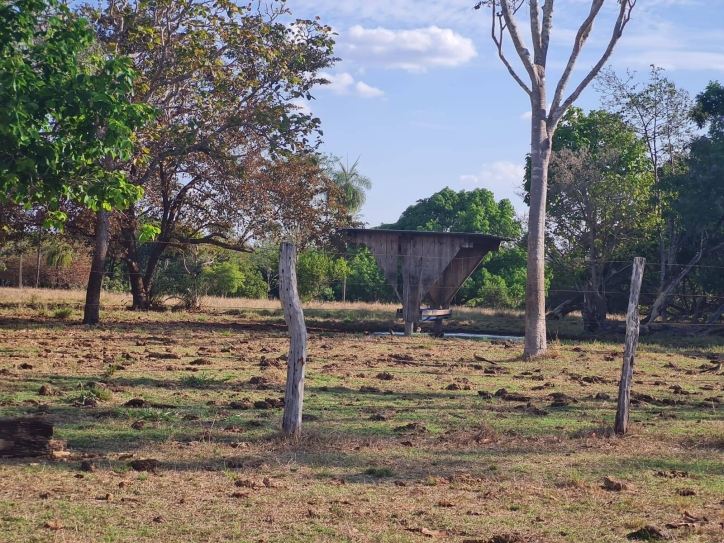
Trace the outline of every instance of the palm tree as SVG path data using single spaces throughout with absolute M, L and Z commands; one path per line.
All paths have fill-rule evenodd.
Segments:
M 350 212 L 353 217 L 356 217 L 366 200 L 366 191 L 371 189 L 372 183 L 369 178 L 360 174 L 357 170 L 360 158 L 359 157 L 350 168 L 348 163 L 345 165 L 339 157 L 335 159 L 335 167 L 330 174 L 334 182 L 342 189 L 343 195 L 343 202 L 345 206 Z
M 54 285 L 57 289 L 60 278 L 59 270 L 63 268 L 68 268 L 72 265 L 74 257 L 74 251 L 72 246 L 62 241 L 53 241 L 51 245 L 48 248 L 46 254 L 46 264 L 55 269 Z

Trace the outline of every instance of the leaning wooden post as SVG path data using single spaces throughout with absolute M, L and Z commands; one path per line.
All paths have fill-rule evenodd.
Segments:
M 645 262 L 643 257 L 634 258 L 626 325 L 625 348 L 624 353 L 621 377 L 619 385 L 619 391 L 617 409 L 614 428 L 615 434 L 622 435 L 626 433 L 629 419 L 630 397 L 633 370 L 639 335 L 639 316 L 638 305 Z
M 290 336 L 290 342 L 283 422 L 282 427 L 283 433 L 288 436 L 298 436 L 301 430 L 304 389 L 304 373 L 307 356 L 307 334 L 305 322 L 297 287 L 296 262 L 296 245 L 284 241 L 281 245 L 279 268 L 280 295 L 285 321 L 288 327 Z

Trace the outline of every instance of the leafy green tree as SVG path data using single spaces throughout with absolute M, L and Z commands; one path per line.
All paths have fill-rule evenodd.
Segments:
M 129 160 L 133 148 L 133 131 L 144 124 L 153 112 L 146 104 L 135 103 L 131 99 L 135 75 L 129 58 L 117 57 L 105 58 L 88 53 L 94 39 L 94 32 L 85 19 L 74 16 L 67 6 L 55 0 L 9 0 L 0 5 L 0 201 L 47 206 L 50 211 L 49 217 L 60 225 L 66 216 L 58 208 L 63 199 L 71 199 L 95 209 L 128 206 L 143 194 L 142 188 L 129 182 L 123 171 L 107 167 L 107 159 Z
M 299 252 L 297 263 L 297 273 L 298 287 L 300 298 L 305 301 L 320 297 L 325 288 L 329 286 L 332 278 L 332 272 L 334 264 L 331 258 L 323 250 L 316 248 L 308 248 Z
M 263 280 L 266 285 L 266 297 L 272 296 L 273 291 L 277 290 L 279 275 L 278 271 L 279 261 L 279 245 L 268 239 L 266 239 L 254 246 L 254 250 L 249 257 L 252 264 L 261 272 Z
M 395 223 L 380 225 L 382 229 L 417 230 L 448 232 L 474 232 L 512 238 L 518 238 L 521 233 L 521 225 L 515 218 L 514 210 L 509 200 L 505 199 L 496 202 L 492 193 L 486 189 L 463 190 L 456 192 L 447 187 L 428 198 L 419 200 L 416 204 L 409 206 Z
M 664 178 L 665 189 L 671 194 L 682 241 L 679 249 L 674 256 L 679 267 L 666 286 L 657 296 L 645 321 L 650 322 L 659 317 L 666 318 L 668 305 L 673 296 L 677 312 L 681 315 L 700 317 L 706 310 L 709 295 L 722 296 L 719 268 L 724 250 L 724 146 L 724 88 L 718 82 L 711 82 L 701 94 L 697 95 L 692 117 L 701 128 L 707 127 L 707 134 L 693 140 L 683 171 Z M 718 322 L 724 310 L 724 305 L 717 303 L 716 308 L 709 318 L 710 323 Z M 720 278 L 713 281 L 707 276 L 713 273 Z
M 266 285 L 260 271 L 255 268 L 248 255 L 238 256 L 225 251 L 223 256 L 224 260 L 218 260 L 204 270 L 208 285 L 208 294 L 219 296 L 232 296 L 248 298 L 263 298 L 266 294 Z
M 231 261 L 218 262 L 203 271 L 208 283 L 208 293 L 212 295 L 221 296 L 230 296 L 236 294 L 243 283 L 244 275 L 236 264 Z
M 497 308 L 516 309 L 523 307 L 525 299 L 526 277 L 526 252 L 521 246 L 514 246 L 486 255 L 481 266 L 465 283 L 456 296 L 456 301 L 473 307 L 477 306 Z M 546 294 L 550 285 L 551 272 L 547 270 L 546 281 Z
M 724 136 L 724 87 L 718 81 L 711 81 L 707 86 L 705 90 L 697 95 L 695 100 L 695 104 L 691 112 L 691 118 L 697 124 L 700 129 L 708 126 L 708 134 L 711 139 L 718 139 Z
M 108 211 L 114 208 L 126 208 L 143 196 L 143 188 L 128 181 L 126 173 L 115 164 L 129 160 L 133 153 L 133 133 L 151 118 L 153 110 L 149 105 L 132 100 L 135 75 L 130 58 L 99 54 L 92 49 L 94 33 L 87 20 L 74 15 L 66 5 L 54 0 L 11 0 L 0 5 L 0 201 L 45 206 L 49 211 L 46 222 L 61 227 L 67 217 L 59 208 L 63 201 L 74 201 L 98 212 L 96 239 L 97 249 L 88 284 L 84 323 L 98 323 L 104 263 L 108 242 Z
M 156 107 L 160 113 L 155 123 L 138 132 L 134 158 L 125 165 L 131 183 L 146 190 L 144 199 L 121 214 L 118 242 L 123 247 L 135 309 L 147 306 L 156 268 L 167 248 L 209 245 L 240 251 L 250 251 L 254 241 L 269 235 L 323 237 L 338 216 L 330 180 L 324 174 L 314 153 L 319 137 L 320 120 L 302 112 L 292 100 L 312 98 L 312 88 L 326 82 L 318 73 L 334 63 L 332 29 L 316 20 L 292 20 L 284 1 L 242 4 L 229 0 L 109 0 L 98 8 L 86 6 L 81 10 L 91 21 L 105 49 L 132 57 L 139 76 L 134 86 L 138 100 Z M 154 241 L 139 242 L 139 230 L 144 221 L 153 223 L 161 230 Z M 141 258 L 143 244 L 152 247 L 147 260 Z
M 368 249 L 364 248 L 356 249 L 349 249 L 349 254 L 346 262 L 349 268 L 346 284 L 346 299 L 350 301 L 359 301 L 370 302 L 374 301 L 385 302 L 394 302 L 396 298 L 392 290 L 387 284 L 386 278 Z M 341 298 L 341 293 L 337 296 Z
M 671 267 L 674 261 L 681 242 L 676 213 L 672 208 L 673 198 L 663 183 L 664 176 L 680 173 L 686 148 L 692 138 L 691 101 L 688 92 L 677 87 L 674 82 L 665 77 L 664 69 L 651 65 L 648 80 L 638 82 L 635 73 L 628 72 L 621 77 L 611 69 L 604 70 L 597 81 L 597 87 L 603 98 L 603 103 L 607 110 L 620 116 L 646 147 L 649 171 L 653 181 L 652 194 L 658 221 L 655 227 L 658 238 L 658 254 L 649 259 L 651 263 L 658 262 L 659 281 L 658 288 L 663 290 L 673 271 Z
M 646 146 L 631 127 L 618 115 L 602 111 L 592 111 L 587 114 L 577 108 L 571 108 L 562 120 L 553 140 L 553 152 L 548 175 L 548 195 L 547 256 L 555 276 L 555 290 L 578 291 L 583 294 L 583 305 L 568 303 L 568 309 L 582 307 L 585 327 L 590 331 L 596 331 L 608 313 L 607 296 L 625 277 L 619 274 L 624 267 L 611 261 L 630 259 L 638 251 L 646 249 L 657 224 L 653 206 L 653 179 L 650 173 Z

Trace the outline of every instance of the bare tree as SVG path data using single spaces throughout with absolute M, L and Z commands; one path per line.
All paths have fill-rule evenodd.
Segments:
M 578 29 L 569 58 L 554 93 L 550 108 L 547 107 L 546 66 L 553 22 L 554 0 L 544 0 L 542 7 L 539 0 L 528 0 L 532 48 L 532 55 L 527 47 L 515 16 L 525 4 L 527 0 L 483 0 L 474 5 L 475 10 L 487 5 L 491 11 L 491 36 L 500 58 L 514 79 L 530 98 L 532 115 L 531 122 L 531 178 L 528 249 L 526 308 L 525 357 L 545 355 L 547 349 L 545 313 L 544 266 L 547 178 L 552 139 L 560 119 L 607 62 L 630 19 L 636 0 L 618 0 L 619 7 L 612 33 L 606 48 L 598 61 L 569 95 L 565 95 L 572 74 L 583 48 L 591 33 L 596 18 L 605 4 L 605 0 L 592 0 L 589 13 Z M 510 38 L 528 76 L 530 85 L 518 74 L 505 55 L 503 48 L 505 35 Z

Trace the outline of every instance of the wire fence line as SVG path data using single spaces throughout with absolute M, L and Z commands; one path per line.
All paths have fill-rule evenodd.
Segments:
M 215 311 L 230 315 L 238 315 L 245 312 L 271 312 L 278 316 L 282 316 L 282 308 L 256 307 L 242 306 L 238 307 L 220 306 L 215 307 L 204 305 L 201 309 L 207 311 Z M 103 310 L 126 310 L 131 309 L 131 305 L 111 304 L 87 304 L 83 302 L 72 302 L 68 301 L 60 302 L 46 301 L 48 302 L 36 302 L 40 304 L 46 304 L 67 307 L 75 307 L 79 308 L 100 306 Z M 341 308 L 337 309 L 311 308 L 304 308 L 305 314 L 322 313 L 359 313 L 362 317 L 366 313 L 379 313 L 386 310 L 379 309 Z M 719 323 L 712 324 L 691 322 L 657 322 L 652 324 L 663 327 L 682 328 L 702 327 L 711 328 Z M 389 308 L 391 320 L 398 320 L 397 313 L 397 308 Z M 20 302 L 6 302 L 6 305 L 33 305 L 32 303 Z M 152 313 L 159 313 L 153 309 L 137 309 L 133 311 Z M 463 313 L 458 320 L 471 320 L 472 315 Z M 535 321 L 540 322 L 545 322 L 550 324 L 552 319 L 543 317 Z M 608 320 L 609 324 L 616 323 L 623 325 L 624 321 L 614 320 Z M 504 309 L 499 311 L 504 314 L 513 310 Z M 461 308 L 452 307 L 453 315 L 456 310 Z M 493 313 L 497 310 L 484 309 Z M 502 315 L 510 317 L 512 315 Z
M 373 257 L 389 257 L 410 258 L 426 260 L 445 260 L 450 261 L 454 258 L 428 255 L 423 255 L 412 253 L 405 253 L 401 254 L 395 253 L 374 253 L 368 250 L 367 254 Z M 667 268 L 682 268 L 690 266 L 693 268 L 723 270 L 724 266 L 718 266 L 698 264 L 692 265 L 688 263 L 671 263 L 649 262 L 647 259 L 646 268 L 659 268 L 664 265 Z M 604 260 L 593 260 L 577 261 L 582 266 L 587 266 L 593 263 L 602 264 L 631 264 L 632 260 Z M 330 257 L 344 258 L 355 257 L 354 253 L 333 251 L 323 253 Z M 458 259 L 471 260 L 475 257 L 457 257 Z M 174 242 L 154 242 L 164 244 L 174 244 Z M 27 264 L 32 267 L 32 263 Z M 96 272 L 100 274 L 106 272 Z M 252 254 L 251 252 L 245 254 Z M 121 261 L 124 259 L 117 259 Z

